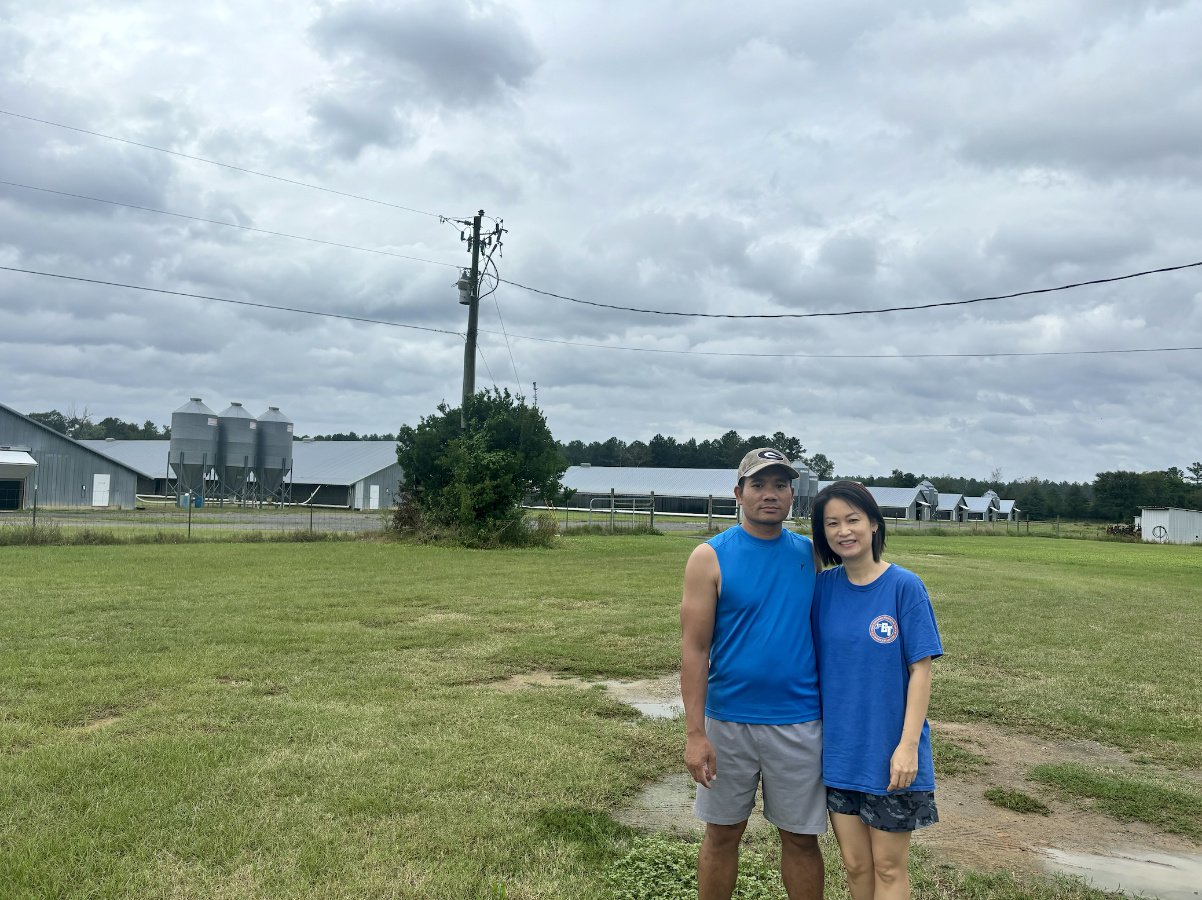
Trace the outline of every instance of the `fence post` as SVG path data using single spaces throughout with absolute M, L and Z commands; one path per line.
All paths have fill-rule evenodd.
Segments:
M 187 527 L 187 535 L 189 539 L 191 535 L 193 500 L 192 491 L 187 492 L 187 506 L 188 510 Z
M 611 487 L 610 492 L 609 528 L 611 534 L 615 529 L 615 499 L 615 489 Z
M 654 491 L 650 491 L 650 500 L 649 525 L 651 530 L 655 530 L 655 496 Z
M 37 511 L 38 491 L 38 485 L 35 480 L 34 485 L 32 519 L 32 527 L 35 532 L 36 530 Z
M 707 505 L 707 531 L 713 531 L 713 498 L 712 494 L 708 496 Z
M 314 526 L 314 508 L 312 504 L 310 504 L 310 511 L 309 532 L 313 534 Z

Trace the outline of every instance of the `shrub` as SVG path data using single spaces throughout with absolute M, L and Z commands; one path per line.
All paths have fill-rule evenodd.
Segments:
M 550 542 L 547 526 L 536 527 L 533 536 L 524 523 L 523 499 L 528 496 L 557 497 L 563 491 L 558 479 L 567 468 L 541 412 L 505 390 L 484 390 L 470 397 L 462 411 L 440 404 L 436 414 L 422 419 L 418 427 L 402 426 L 398 434 L 397 457 L 404 474 L 400 502 L 392 518 L 392 527 L 399 532 L 427 532 L 417 539 L 426 540 L 429 534 L 452 535 L 465 546 L 486 547 Z

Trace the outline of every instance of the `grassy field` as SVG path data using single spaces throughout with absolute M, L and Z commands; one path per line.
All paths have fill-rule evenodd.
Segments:
M 613 895 L 607 872 L 642 841 L 608 816 L 649 780 L 681 768 L 682 724 L 643 719 L 599 692 L 547 687 L 502 694 L 487 684 L 520 671 L 547 670 L 585 677 L 632 678 L 665 674 L 679 665 L 677 612 L 683 563 L 697 538 L 668 536 L 565 537 L 554 551 L 469 551 L 372 543 L 0 547 L 0 798 L 0 897 L 65 898 L 599 898 Z M 1199 791 L 1186 769 L 1202 768 L 1202 675 L 1196 662 L 1199 548 L 1027 539 L 900 535 L 890 541 L 890 558 L 919 572 L 931 587 L 948 655 L 937 669 L 931 718 L 988 721 L 1039 734 L 1085 737 L 1117 746 L 1159 766 L 1156 784 L 1188 812 Z M 929 898 L 1102 896 L 1053 882 L 1033 884 L 921 865 L 915 896 Z M 1113 772 L 1044 773 L 1058 788 L 1083 797 L 1130 793 Z

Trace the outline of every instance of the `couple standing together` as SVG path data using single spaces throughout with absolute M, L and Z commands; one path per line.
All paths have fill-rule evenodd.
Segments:
M 868 490 L 856 482 L 837 481 L 820 492 L 813 505 L 813 541 L 782 528 L 791 512 L 796 471 L 781 452 L 765 447 L 748 453 L 740 464 L 735 495 L 743 510 L 742 522 L 696 548 L 686 565 L 682 609 L 682 688 L 687 730 L 685 761 L 698 786 L 694 812 L 707 825 L 698 860 L 699 900 L 730 899 L 737 880 L 739 844 L 760 786 L 765 818 L 780 830 L 781 874 L 790 900 L 817 900 L 823 894 L 823 863 L 816 836 L 826 831 L 828 811 L 854 900 L 909 898 L 908 855 L 911 832 L 938 821 L 927 712 L 932 660 L 943 653 L 928 593 L 917 575 L 881 560 L 886 528 L 882 513 Z

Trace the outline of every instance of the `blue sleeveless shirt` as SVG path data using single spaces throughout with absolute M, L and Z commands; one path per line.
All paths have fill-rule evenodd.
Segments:
M 817 720 L 821 717 L 816 660 L 811 631 L 811 607 L 816 576 L 810 539 L 785 530 L 773 541 L 756 538 L 737 525 L 708 540 L 716 554 L 721 575 L 710 653 L 706 709 L 706 716 L 725 721 L 758 724 L 792 724 Z

